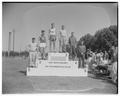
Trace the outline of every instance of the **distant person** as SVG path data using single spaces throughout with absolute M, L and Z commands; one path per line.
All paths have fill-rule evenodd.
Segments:
M 101 64 L 101 60 L 102 56 L 101 51 L 100 52 L 96 54 L 96 59 L 97 65 L 100 65 Z
M 115 60 L 112 64 L 110 72 L 110 77 L 112 77 L 112 81 L 115 83 L 118 83 L 118 62 L 116 61 Z
M 81 45 L 78 46 L 78 52 L 79 56 L 78 54 L 79 60 L 79 64 L 78 68 L 84 68 L 85 66 L 85 57 L 86 47 L 83 43 L 83 42 L 82 40 Z
M 86 52 L 87 56 L 87 60 L 89 57 L 92 57 L 92 53 L 91 49 L 87 49 Z
M 34 37 L 33 39 L 32 37 L 32 41 L 31 44 L 28 45 L 29 49 L 30 62 L 30 67 L 35 67 L 36 65 L 36 61 L 37 49 L 37 44 Z
M 56 47 L 56 33 L 55 24 L 53 23 L 52 22 L 51 27 L 49 31 L 49 35 L 50 47 L 50 52 L 55 52 L 56 50 L 55 51 Z
M 114 61 L 118 61 L 118 47 L 115 47 L 114 54 Z
M 45 31 L 43 29 L 41 32 L 41 36 L 39 37 L 40 49 L 41 59 L 45 59 L 45 55 L 46 43 Z
M 114 62 L 115 57 L 114 59 L 115 55 L 115 49 L 116 51 L 115 46 L 112 46 L 109 51 L 110 55 L 111 62 Z
M 100 50 L 101 60 L 102 60 L 104 55 L 105 54 L 101 51 Z
M 77 43 L 76 39 L 74 35 L 74 32 L 71 32 L 71 36 L 69 38 L 70 51 L 70 54 L 73 60 L 75 59 L 76 55 L 76 49 L 75 51 Z
M 109 58 L 108 52 L 106 50 L 104 53 L 104 60 L 108 60 Z
M 67 35 L 65 28 L 65 26 L 63 24 L 61 27 L 59 39 L 59 52 L 66 52 L 66 47 Z
M 111 68 L 109 69 L 110 71 L 110 78 L 111 76 L 114 83 L 118 83 L 117 79 L 118 81 L 118 69 L 117 71 L 118 67 L 118 47 L 112 46 L 109 51 L 110 53 L 111 59 L 110 57 L 111 61 Z

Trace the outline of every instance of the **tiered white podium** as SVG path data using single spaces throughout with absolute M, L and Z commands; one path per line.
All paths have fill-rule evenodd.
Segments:
M 48 60 L 41 60 L 37 59 L 36 62 L 37 67 L 31 68 L 33 67 L 27 67 L 27 76 L 87 76 L 88 74 L 88 68 L 78 68 L 78 61 L 70 61 L 69 58 L 69 54 L 67 53 L 48 53 Z

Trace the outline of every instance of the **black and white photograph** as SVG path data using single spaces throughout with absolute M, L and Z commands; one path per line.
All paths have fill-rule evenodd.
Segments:
M 59 93 L 66 93 L 73 94 L 71 93 L 84 94 L 118 94 L 118 59 L 118 8 L 119 10 L 118 2 L 7 2 L 3 1 L 2 4 L 2 82 L 2 94 L 33 94 L 50 93 L 54 94 Z

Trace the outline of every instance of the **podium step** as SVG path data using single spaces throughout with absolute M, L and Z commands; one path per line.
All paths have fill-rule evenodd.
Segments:
M 27 68 L 27 76 L 88 76 L 87 71 L 87 69 L 79 68 L 81 69 L 75 70 L 69 70 L 65 69 L 63 70 L 57 69 L 53 69 L 41 70 L 37 68 Z
M 78 68 L 78 61 L 70 61 L 69 58 L 69 54 L 67 53 L 48 53 L 48 60 L 41 60 L 37 59 L 36 61 L 36 65 L 35 63 L 36 67 L 34 68 L 32 68 L 28 67 L 27 70 L 27 76 L 87 76 L 88 74 L 88 68 Z
M 87 68 L 78 68 L 78 62 L 76 61 L 62 62 L 54 62 L 48 61 L 42 60 L 44 61 L 40 61 L 37 66 L 38 67 L 32 68 L 28 67 L 27 70 L 27 76 L 86 76 L 88 75 L 88 71 Z

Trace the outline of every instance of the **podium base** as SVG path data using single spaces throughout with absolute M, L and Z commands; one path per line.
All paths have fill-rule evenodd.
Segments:
M 88 68 L 78 68 L 78 62 L 76 61 L 60 62 L 60 61 L 58 62 L 54 61 L 54 62 L 46 60 L 40 60 L 38 64 L 37 63 L 37 67 L 34 68 L 33 66 L 33 68 L 29 67 L 27 67 L 27 76 L 88 76 Z

